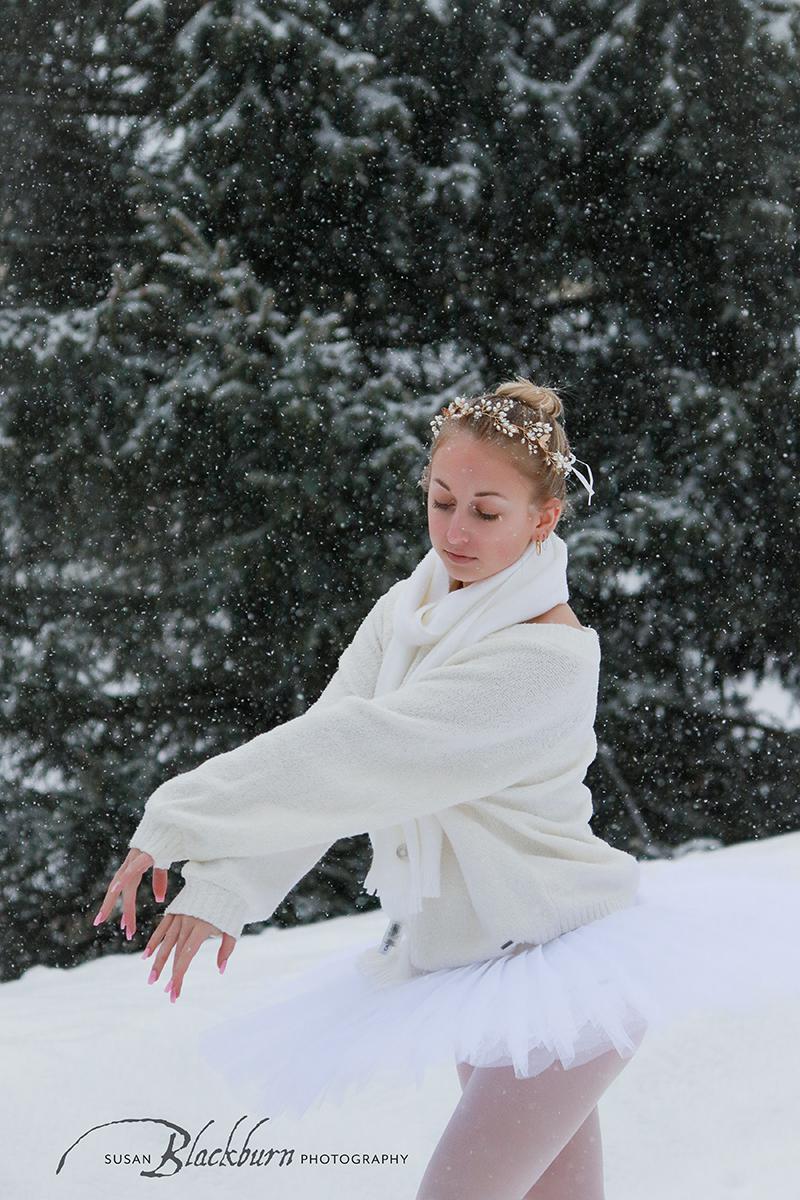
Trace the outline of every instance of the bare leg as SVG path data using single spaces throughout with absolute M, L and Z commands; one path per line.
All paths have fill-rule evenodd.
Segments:
M 558 1061 L 537 1076 L 518 1080 L 511 1067 L 475 1068 L 469 1077 L 460 1100 L 426 1168 L 415 1200 L 524 1200 L 593 1112 L 601 1096 L 628 1062 L 613 1049 L 579 1066 L 565 1070 Z M 568 1200 L 597 1200 L 597 1188 L 585 1194 L 571 1189 Z
M 525 1193 L 521 1200 L 566 1200 L 573 1197 L 583 1200 L 604 1200 L 604 1170 L 599 1110 L 596 1104 L 590 1114 L 530 1190 Z M 463 1091 L 475 1069 L 470 1063 L 456 1063 L 458 1077 Z

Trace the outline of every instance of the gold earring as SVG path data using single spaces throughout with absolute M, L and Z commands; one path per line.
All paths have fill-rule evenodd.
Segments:
M 541 541 L 538 537 L 536 540 L 536 552 L 537 554 L 541 554 Z

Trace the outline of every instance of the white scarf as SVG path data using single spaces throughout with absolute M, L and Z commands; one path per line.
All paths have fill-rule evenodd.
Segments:
M 390 692 L 447 660 L 458 650 L 476 642 L 491 633 L 539 615 L 569 598 L 566 572 L 568 556 L 567 544 L 554 531 L 544 541 L 539 555 L 533 541 L 513 564 L 483 580 L 450 591 L 450 576 L 438 553 L 432 547 L 398 589 L 393 614 L 393 631 L 380 667 L 374 695 Z M 421 910 L 423 896 L 439 897 L 442 838 L 442 825 L 433 813 L 369 835 L 373 846 L 372 864 L 363 886 L 374 894 L 379 885 L 382 907 L 395 919 Z M 407 846 L 410 881 L 404 861 L 395 854 L 401 840 Z

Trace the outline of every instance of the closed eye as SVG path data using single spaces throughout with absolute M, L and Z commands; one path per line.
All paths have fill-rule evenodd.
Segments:
M 500 514 L 490 514 L 479 511 L 481 510 L 476 510 L 481 518 L 489 521 L 498 519 Z M 453 506 L 451 505 L 442 503 L 434 500 L 432 505 L 436 508 L 441 509 L 447 509 Z

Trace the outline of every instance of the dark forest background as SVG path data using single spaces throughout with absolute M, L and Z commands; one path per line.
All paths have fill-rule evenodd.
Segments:
M 69 965 L 110 950 L 138 952 L 157 918 L 147 879 L 136 939 L 90 922 L 150 792 L 166 778 L 302 712 L 319 695 L 367 608 L 429 548 L 420 476 L 433 414 L 450 399 L 520 373 L 561 390 L 572 444 L 593 469 L 597 492 L 590 508 L 575 479 L 576 514 L 558 527 L 570 548 L 572 604 L 603 642 L 597 757 L 589 772 L 598 834 L 644 858 L 800 828 L 800 731 L 755 711 L 746 690 L 762 680 L 798 694 L 798 459 L 800 12 L 794 3 L 716 0 L 508 3 L 139 0 L 132 4 L 21 0 L 4 5 L 0 118 L 0 755 L 0 979 L 15 977 L 32 964 Z M 276 923 L 306 922 L 376 904 L 359 886 L 370 860 L 366 837 L 339 842 L 275 913 Z

